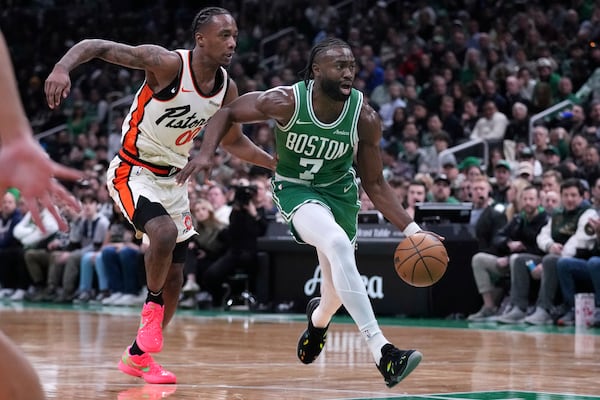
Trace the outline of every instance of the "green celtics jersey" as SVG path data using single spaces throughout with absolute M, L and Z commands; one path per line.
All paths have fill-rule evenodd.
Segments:
M 276 172 L 280 178 L 309 185 L 326 186 L 337 181 L 346 175 L 352 168 L 354 149 L 358 141 L 357 125 L 363 100 L 363 96 L 360 91 L 353 89 L 350 96 L 346 101 L 339 117 L 333 123 L 324 123 L 318 120 L 312 104 L 313 81 L 308 82 L 308 87 L 303 80 L 292 86 L 295 99 L 295 110 L 289 122 L 284 126 L 276 125 L 276 137 L 278 161 Z

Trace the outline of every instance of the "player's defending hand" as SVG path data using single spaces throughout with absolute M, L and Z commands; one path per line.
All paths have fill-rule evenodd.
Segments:
M 45 85 L 44 89 L 48 106 L 52 109 L 60 105 L 61 101 L 69 95 L 71 86 L 71 82 L 68 70 L 59 64 L 57 64 L 45 81 Z
M 81 172 L 66 167 L 52 161 L 30 134 L 18 136 L 2 142 L 0 149 L 0 174 L 0 190 L 2 194 L 8 187 L 15 187 L 19 189 L 28 208 L 31 212 L 33 221 L 43 230 L 44 229 L 40 215 L 39 206 L 46 208 L 50 211 L 63 231 L 67 229 L 68 225 L 59 214 L 55 206 L 55 201 L 74 208 L 80 211 L 80 206 L 76 199 L 54 178 L 75 181 L 83 177 Z
M 201 172 L 205 173 L 204 174 L 204 182 L 207 183 L 210 181 L 211 171 L 213 164 L 212 156 L 205 157 L 200 153 L 190 160 L 188 162 L 185 166 L 175 177 L 177 184 L 183 185 L 191 175 L 195 175 Z

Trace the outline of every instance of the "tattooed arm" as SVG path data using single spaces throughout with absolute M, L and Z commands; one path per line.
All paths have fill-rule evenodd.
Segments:
M 147 45 L 133 46 L 101 39 L 88 39 L 80 42 L 75 45 L 57 62 L 45 83 L 46 100 L 50 108 L 54 108 L 59 105 L 62 99 L 67 97 L 70 91 L 71 85 L 69 74 L 76 67 L 94 58 L 98 58 L 108 62 L 126 67 L 146 70 L 146 80 L 151 89 L 156 92 L 161 90 L 173 80 L 179 71 L 181 60 L 176 53 L 156 45 Z

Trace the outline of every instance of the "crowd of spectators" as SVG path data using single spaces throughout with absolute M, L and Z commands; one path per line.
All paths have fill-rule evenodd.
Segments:
M 592 188 L 600 174 L 600 99 L 593 74 L 600 65 L 600 3 L 591 0 L 549 1 L 370 1 L 336 2 L 326 0 L 265 2 L 233 0 L 213 2 L 232 11 L 239 26 L 238 49 L 229 71 L 242 93 L 296 82 L 312 45 L 327 36 L 337 36 L 350 43 L 358 64 L 355 85 L 380 115 L 384 131 L 381 146 L 385 175 L 411 214 L 416 201 L 456 202 L 474 201 L 473 223 L 490 203 L 505 205 L 513 214 L 520 211 L 519 197 L 524 185 L 514 183 L 518 178 L 541 188 L 548 171 L 557 171 L 561 179 L 575 178 Z M 189 48 L 194 44 L 188 27 L 199 6 L 194 1 L 158 2 L 150 6 L 137 1 L 69 2 L 41 1 L 7 3 L 0 14 L 0 24 L 9 44 L 26 110 L 38 134 L 64 124 L 64 128 L 40 140 L 52 159 L 85 171 L 88 181 L 72 188 L 76 195 L 95 191 L 98 204 L 108 203 L 102 190 L 106 167 L 118 149 L 122 122 L 130 103 L 112 104 L 135 92 L 145 77 L 141 72 L 92 61 L 72 72 L 73 91 L 60 108 L 51 111 L 44 102 L 43 83 L 51 68 L 72 44 L 85 38 L 98 37 L 134 44 L 151 43 L 170 48 Z M 269 174 L 219 150 L 211 178 L 218 185 L 208 188 L 200 181 L 189 184 L 191 204 L 207 199 L 215 219 L 225 226 L 230 222 L 227 204 L 241 179 L 252 179 L 267 192 L 256 206 L 270 213 L 273 208 L 268 191 Z M 266 151 L 274 153 L 273 126 L 267 123 L 245 126 L 243 131 Z M 447 149 L 479 138 L 490 150 L 490 158 L 446 153 Z M 530 133 L 530 117 L 567 99 L 572 105 L 539 121 Z M 540 204 L 550 209 L 559 207 L 560 187 L 541 189 Z M 105 243 L 94 243 L 85 265 L 90 269 Z M 90 284 L 84 282 L 68 297 L 86 299 Z M 103 281 L 101 301 L 111 293 L 107 281 Z M 107 219 L 114 219 L 111 204 L 103 204 Z M 268 42 L 263 39 L 284 29 L 286 33 Z M 142 285 L 137 279 L 128 291 L 132 294 Z M 27 289 L 25 276 L 19 286 L 11 289 Z M 473 190 L 490 191 L 484 199 Z M 2 213 L 5 230 L 11 225 Z M 363 199 L 363 209 L 369 209 L 367 199 Z M 188 270 L 188 279 L 197 272 Z

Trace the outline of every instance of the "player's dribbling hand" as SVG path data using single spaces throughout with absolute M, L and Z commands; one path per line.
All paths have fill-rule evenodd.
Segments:
M 45 81 L 45 87 L 44 87 L 47 103 L 50 109 L 54 109 L 55 107 L 59 106 L 61 101 L 69 95 L 71 86 L 71 82 L 68 71 L 63 67 L 61 65 L 57 64 Z
M 419 232 L 431 235 L 438 239 L 438 240 L 442 241 L 446 240 L 444 239 L 446 238 L 434 232 L 422 230 Z

